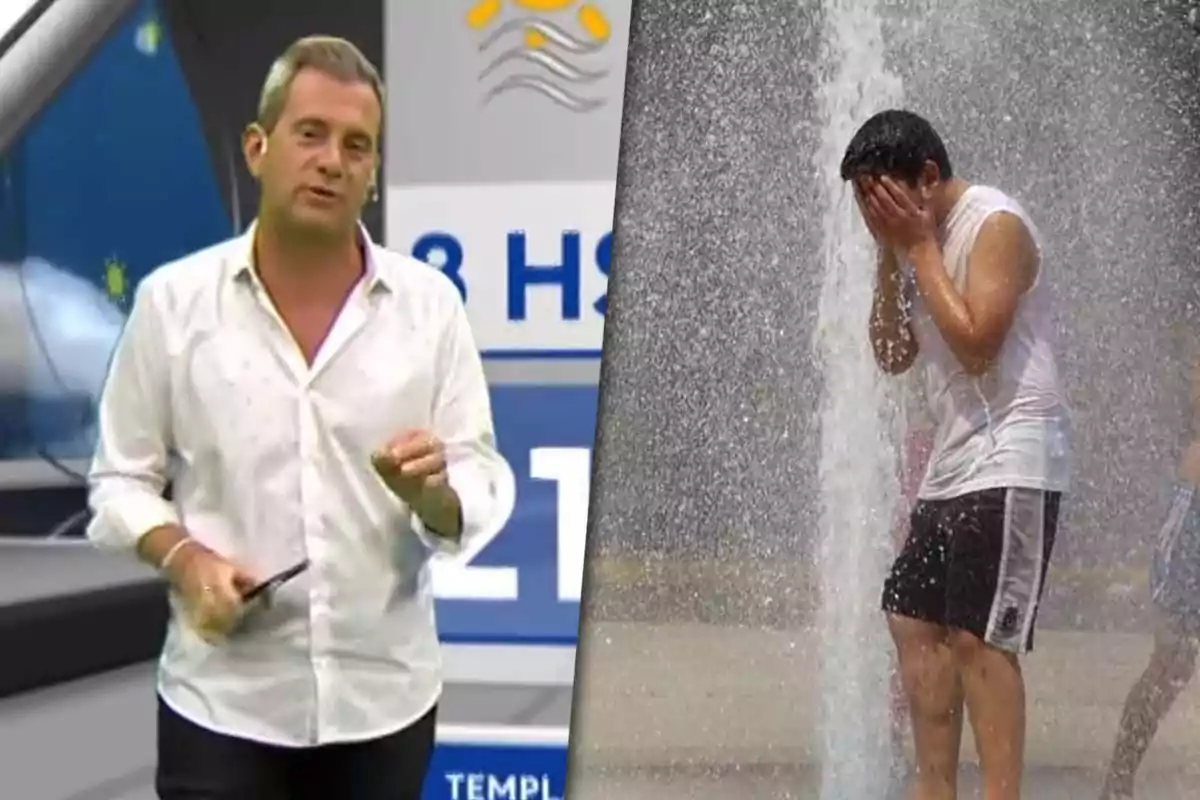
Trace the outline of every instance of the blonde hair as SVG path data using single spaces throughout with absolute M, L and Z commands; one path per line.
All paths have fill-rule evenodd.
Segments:
M 384 103 L 384 87 L 379 71 L 357 47 L 346 39 L 329 36 L 308 36 L 293 42 L 274 62 L 269 70 L 261 92 L 258 107 L 258 123 L 269 134 L 277 125 L 286 105 L 292 83 L 302 70 L 311 69 L 345 83 L 364 83 L 370 86 L 382 107 Z

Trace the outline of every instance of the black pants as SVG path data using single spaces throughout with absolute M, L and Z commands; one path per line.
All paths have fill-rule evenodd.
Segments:
M 306 748 L 280 748 L 217 734 L 194 724 L 175 713 L 159 699 L 158 714 L 156 790 L 160 800 L 419 800 L 434 745 L 436 707 L 409 727 L 379 739 Z

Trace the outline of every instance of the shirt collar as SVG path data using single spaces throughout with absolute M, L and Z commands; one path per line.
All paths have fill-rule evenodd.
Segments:
M 358 226 L 358 240 L 365 257 L 365 277 L 364 284 L 369 294 L 379 291 L 391 292 L 394 288 L 388 278 L 379 268 L 378 247 L 373 241 L 367 228 L 360 222 Z M 254 269 L 254 238 L 258 223 L 256 219 L 236 241 L 230 263 L 232 270 L 232 279 L 239 282 L 247 281 L 257 283 L 258 277 Z

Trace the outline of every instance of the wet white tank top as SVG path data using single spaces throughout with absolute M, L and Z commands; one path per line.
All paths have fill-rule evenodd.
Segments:
M 1020 301 L 1012 326 L 989 371 L 977 378 L 967 374 L 939 332 L 909 274 L 912 326 L 921 352 L 915 366 L 933 426 L 933 449 L 918 497 L 931 500 L 947 499 L 986 489 L 1005 487 L 1067 491 L 1070 475 L 1070 415 L 1055 359 L 1052 298 L 1045 279 L 1046 265 L 1040 262 L 1036 279 Z M 994 213 L 1006 212 L 1021 218 L 1041 252 L 1040 237 L 1035 225 L 1015 200 L 991 187 L 971 186 L 954 206 L 944 226 L 942 249 L 945 268 L 961 293 L 965 289 L 969 256 L 983 222 Z

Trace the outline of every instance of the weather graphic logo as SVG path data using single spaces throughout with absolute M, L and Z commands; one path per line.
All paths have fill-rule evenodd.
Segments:
M 478 50 L 487 61 L 478 78 L 488 87 L 482 101 L 485 105 L 506 94 L 521 91 L 537 93 L 564 108 L 581 113 L 593 111 L 605 105 L 608 101 L 597 92 L 596 85 L 609 74 L 609 69 L 588 63 L 605 50 L 611 37 L 611 26 L 606 16 L 596 5 L 578 0 L 480 0 L 467 12 L 467 26 L 483 35 Z M 504 13 L 506 5 L 515 11 L 513 15 Z

